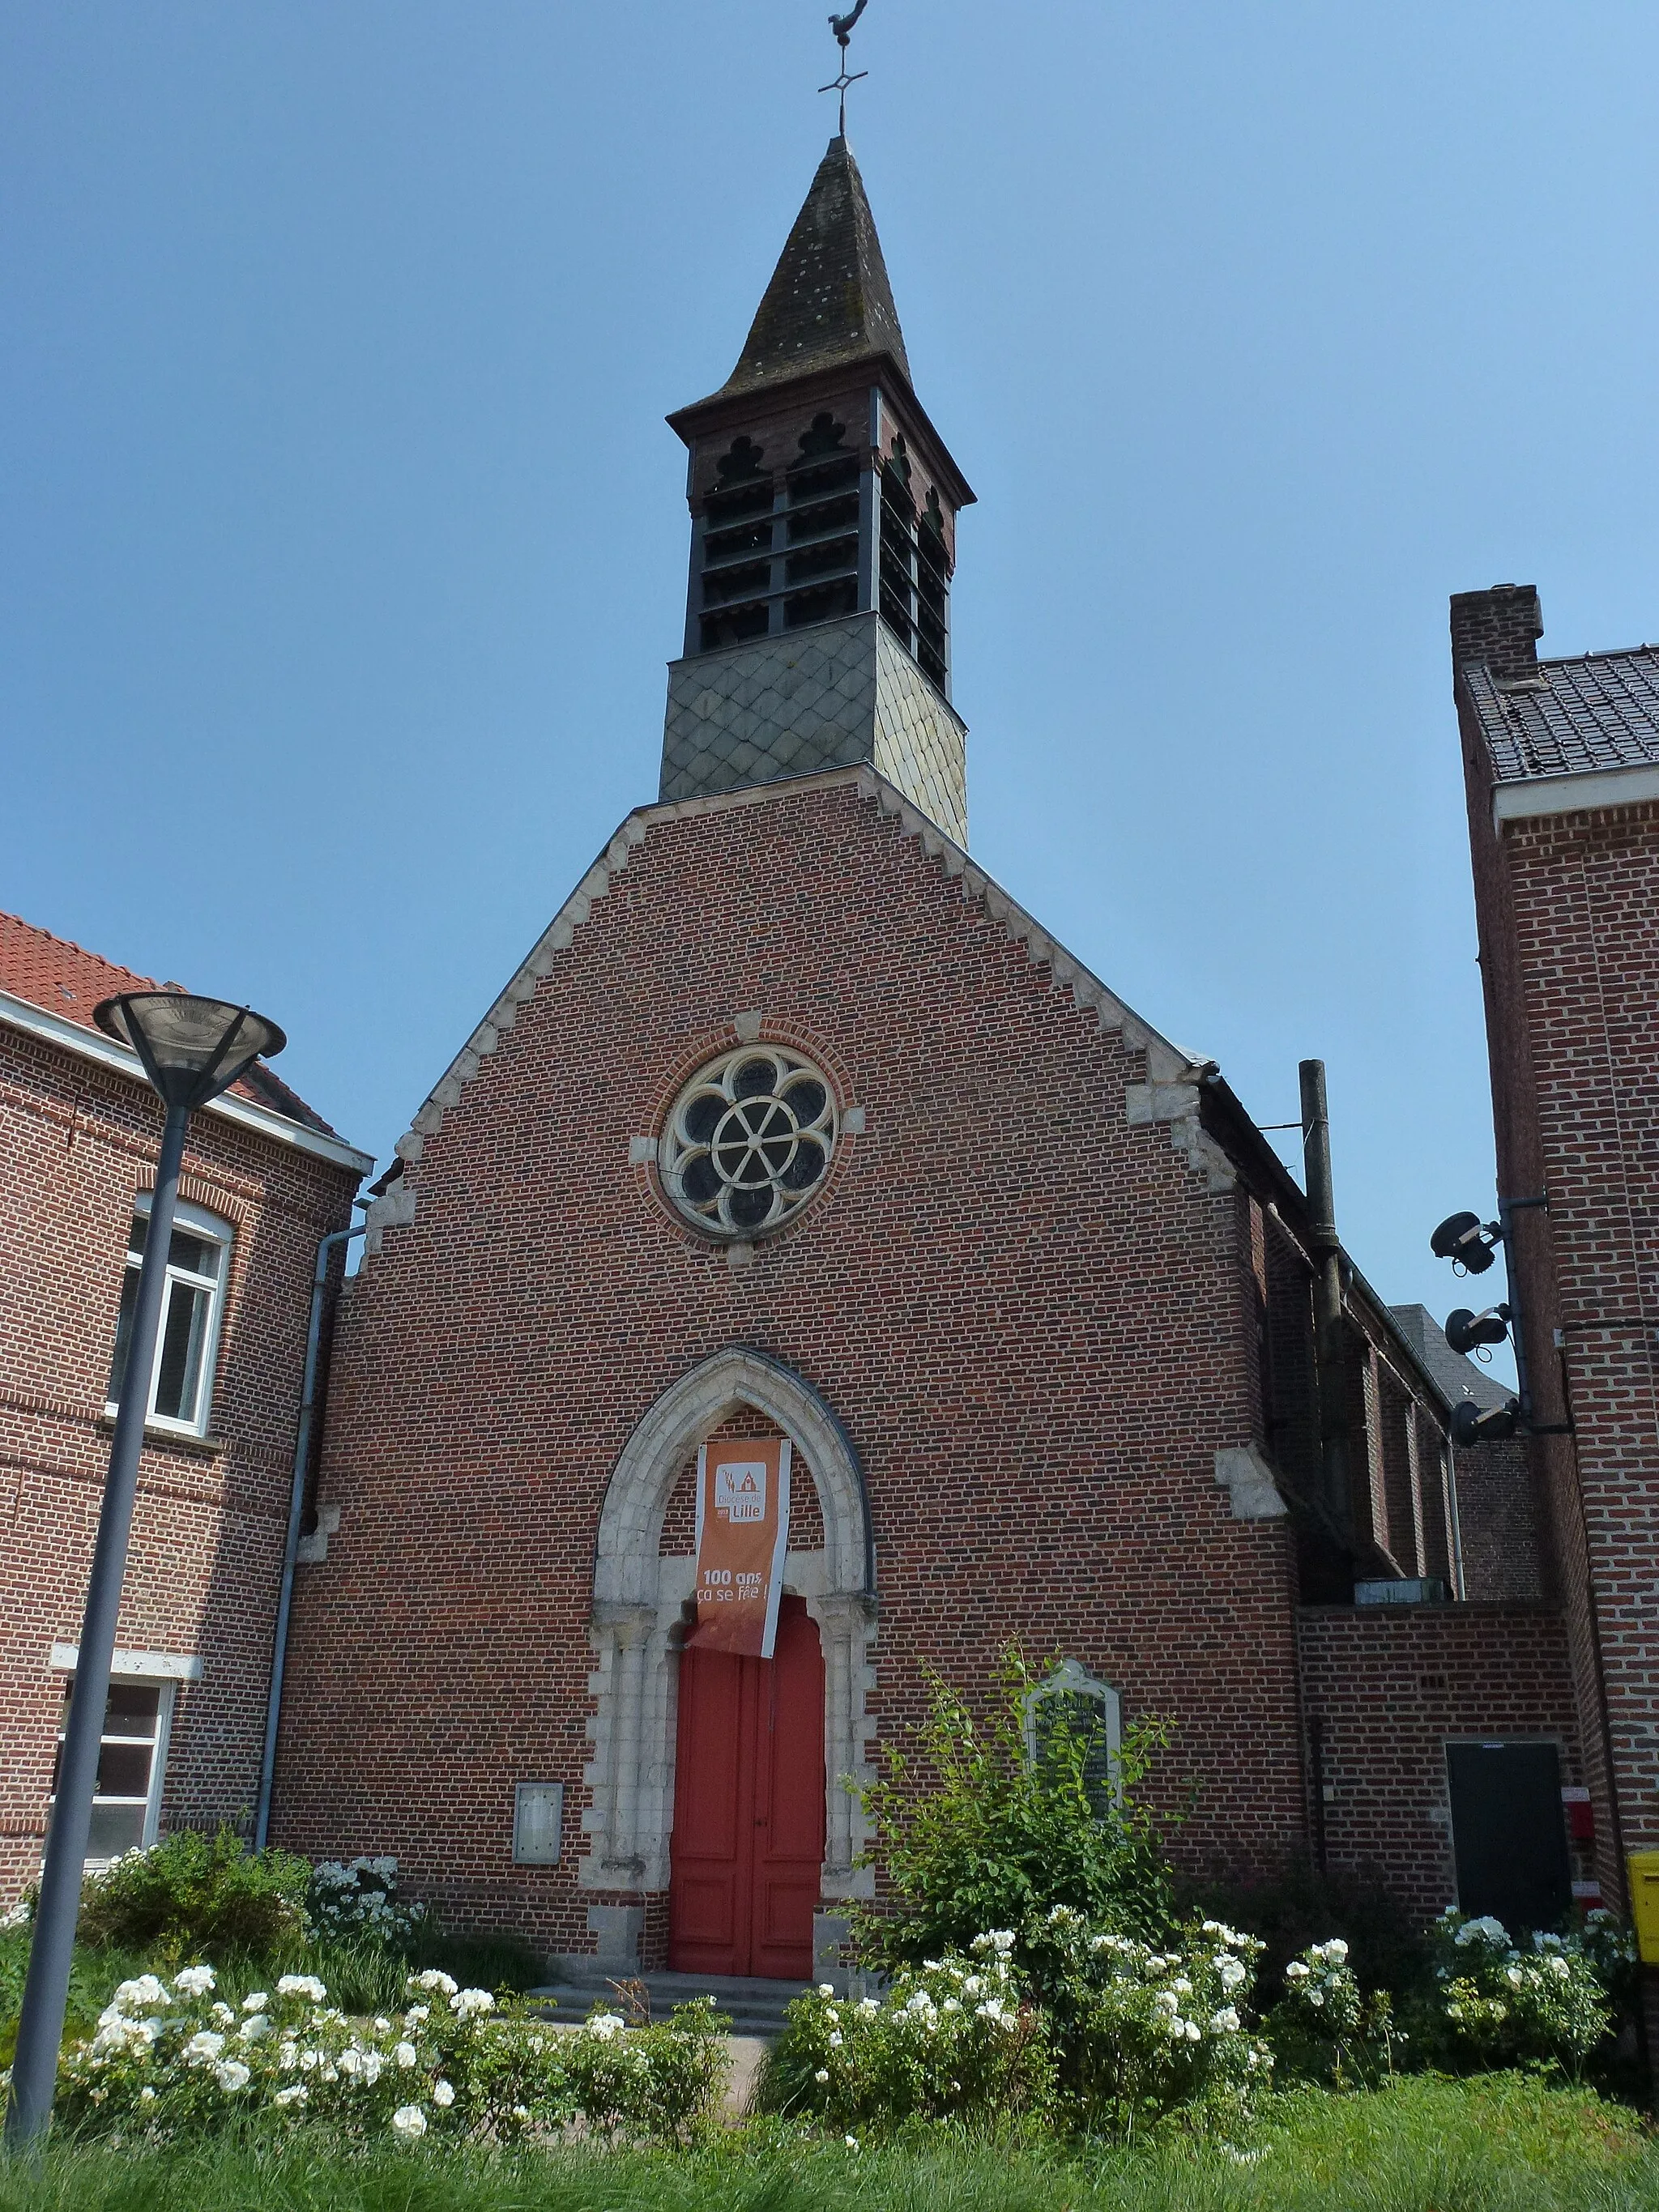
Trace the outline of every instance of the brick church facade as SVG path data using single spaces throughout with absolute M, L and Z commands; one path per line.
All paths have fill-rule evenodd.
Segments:
M 308 1851 L 397 1851 L 411 1885 L 562 1952 L 653 1967 L 687 1951 L 690 1806 L 725 1850 L 726 1970 L 798 1972 L 833 1956 L 867 1838 L 844 1781 L 921 1709 L 927 1667 L 977 1692 L 1012 1638 L 1115 1725 L 1158 1714 L 1174 1729 L 1157 1787 L 1189 1807 L 1179 1848 L 1193 1864 L 1257 1868 L 1297 1856 L 1373 1869 L 1425 1914 L 1470 1884 L 1492 1790 L 1458 1810 L 1458 1754 L 1507 1746 L 1532 1759 L 1510 1814 L 1538 1827 L 1549 1898 L 1592 1879 L 1583 1851 L 1570 1866 L 1560 1791 L 1583 1791 L 1581 1717 L 1523 1459 L 1450 1449 L 1452 1407 L 1483 1386 L 1418 1308 L 1393 1314 L 1370 1290 L 1210 1061 L 1173 1043 L 1064 950 L 969 857 L 965 728 L 951 702 L 949 603 L 958 517 L 973 494 L 917 398 L 863 185 L 841 139 L 822 163 L 731 379 L 671 421 L 689 447 L 692 552 L 684 653 L 671 667 L 660 790 L 619 827 L 414 1118 L 373 1206 L 365 1263 L 343 1303 L 284 1713 L 274 1838 Z M 687 1717 L 696 1453 L 720 1436 L 788 1441 L 794 1474 L 782 1603 L 811 1711 L 762 1706 Z M 784 1941 L 756 1902 L 787 1825 L 811 1876 Z

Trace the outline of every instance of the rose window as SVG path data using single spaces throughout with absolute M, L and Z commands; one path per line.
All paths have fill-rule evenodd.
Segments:
M 658 1152 L 664 1187 L 679 1210 L 704 1230 L 728 1237 L 749 1237 L 775 1228 L 793 1216 L 819 1187 L 827 1173 L 835 1143 L 837 1117 L 827 1078 L 800 1055 L 780 1046 L 742 1046 L 708 1066 L 686 1086 L 672 1107 Z

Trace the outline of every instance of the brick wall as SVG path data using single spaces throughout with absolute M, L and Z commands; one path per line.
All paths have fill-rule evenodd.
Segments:
M 1547 1193 L 1549 1210 L 1517 1215 L 1513 1256 L 1522 1294 L 1536 1416 L 1547 1423 L 1572 1416 L 1576 1435 L 1540 1438 L 1534 1447 L 1543 1506 L 1543 1582 L 1564 1593 L 1579 1720 L 1601 1846 L 1599 1874 L 1608 1896 L 1623 1895 L 1615 1812 L 1626 1849 L 1659 1847 L 1659 1652 L 1652 1637 L 1652 1594 L 1659 1572 L 1659 1540 L 1650 1504 L 1659 1474 L 1653 1361 L 1659 1290 L 1659 946 L 1652 924 L 1659 893 L 1659 807 L 1650 805 L 1492 823 L 1490 765 L 1472 706 L 1459 692 L 1501 1188 L 1510 1198 Z M 1620 1802 L 1610 1803 L 1607 1729 Z
M 8 1537 L 0 1567 L 0 1901 L 9 1901 L 39 1869 L 63 1679 L 48 1667 L 52 1644 L 76 1642 L 111 1438 L 103 1413 L 134 1195 L 151 1185 L 161 1121 L 160 1105 L 141 1085 L 10 1028 L 0 1028 L 0 1216 L 8 1263 L 0 1284 L 0 1451 Z M 253 1806 L 316 1242 L 349 1218 L 355 1176 L 208 1113 L 194 1120 L 184 1164 L 183 1194 L 230 1222 L 234 1236 L 208 1439 L 152 1442 L 144 1449 L 118 1637 L 119 1647 L 202 1658 L 202 1678 L 177 1690 L 162 1808 L 163 1826 L 233 1821 Z
M 1465 1594 L 1471 1601 L 1560 1600 L 1553 1581 L 1547 1581 L 1534 1454 L 1524 1438 L 1518 1437 L 1501 1442 L 1486 1443 L 1458 1455 L 1457 1480 Z
M 805 1378 L 838 1416 L 862 1463 L 874 1526 L 878 1612 L 869 1707 L 885 1732 L 920 1712 L 923 1662 L 982 1684 L 1007 1638 L 1080 1660 L 1121 1689 L 1127 1715 L 1167 1714 L 1177 1733 L 1161 1783 L 1170 1802 L 1195 1793 L 1182 1847 L 1202 1857 L 1224 1840 L 1270 1857 L 1304 1837 L 1287 1524 L 1235 1519 L 1213 1469 L 1216 1449 L 1262 1439 L 1248 1201 L 1163 1122 L 1130 1126 L 1125 1094 L 1148 1070 L 947 868 L 850 782 L 659 815 L 462 1088 L 409 1172 L 416 1218 L 389 1230 L 344 1304 L 321 1492 L 342 1513 L 325 1563 L 303 1570 L 276 1810 L 279 1837 L 306 1850 L 398 1851 L 415 1883 L 568 1950 L 589 1947 L 586 1908 L 605 1899 L 575 1884 L 594 1665 L 588 1637 L 598 1511 L 619 1451 L 662 1391 L 722 1346 L 755 1346 Z M 867 1123 L 842 1141 L 829 1189 L 743 1267 L 677 1224 L 629 1140 L 654 1130 L 684 1074 L 732 1042 L 740 1009 L 827 1066 Z M 515 1869 L 508 1854 L 513 1782 L 529 1774 L 567 1784 L 566 1863 Z
M 1561 1747 L 1564 1784 L 1584 1780 L 1564 1624 L 1560 1614 L 1541 1607 L 1474 1605 L 1303 1608 L 1297 1620 L 1308 1726 L 1321 1736 L 1324 1787 L 1323 1827 L 1327 1863 L 1332 1869 L 1377 1872 L 1389 1889 L 1425 1922 L 1455 1899 L 1444 1747 L 1448 1741 L 1485 1737 L 1548 1738 Z

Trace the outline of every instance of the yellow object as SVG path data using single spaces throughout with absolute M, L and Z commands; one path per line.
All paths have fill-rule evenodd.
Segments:
M 1639 1957 L 1644 1963 L 1659 1965 L 1659 1850 L 1630 1853 L 1627 1861 L 1632 1912 L 1638 1937 Z

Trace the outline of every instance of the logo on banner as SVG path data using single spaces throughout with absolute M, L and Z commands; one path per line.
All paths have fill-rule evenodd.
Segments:
M 720 1462 L 715 1468 L 714 1499 L 715 1513 L 730 1523 L 760 1523 L 766 1520 L 767 1467 L 763 1462 Z
M 696 1606 L 698 1621 L 688 1642 L 694 1649 L 769 1659 L 774 1650 L 789 1519 L 791 1447 L 787 1438 L 729 1440 L 703 1446 L 698 1456 Z

